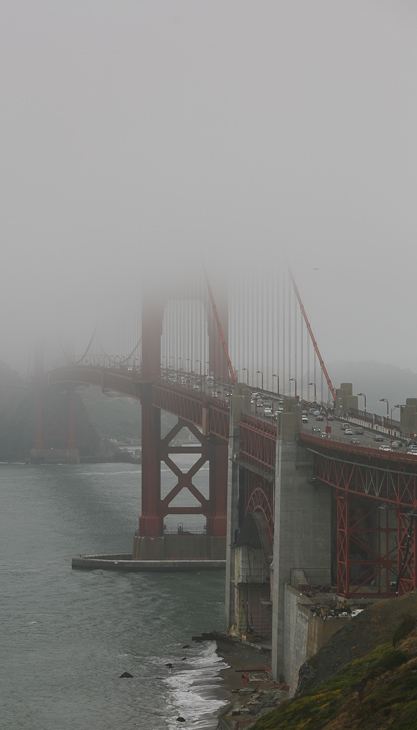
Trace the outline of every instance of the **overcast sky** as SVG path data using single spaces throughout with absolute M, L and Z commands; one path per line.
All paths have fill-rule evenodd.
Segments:
M 0 0 L 1 158 L 1 310 L 0 358 L 15 366 L 37 324 L 51 331 L 72 321 L 88 331 L 103 300 L 123 304 L 126 292 L 136 291 L 142 270 L 151 266 L 152 276 L 164 260 L 184 271 L 197 248 L 223 269 L 242 259 L 258 272 L 269 271 L 275 249 L 284 246 L 325 361 L 377 359 L 417 371 L 415 324 L 416 315 L 417 5 L 414 0 L 255 0 L 147 0 Z

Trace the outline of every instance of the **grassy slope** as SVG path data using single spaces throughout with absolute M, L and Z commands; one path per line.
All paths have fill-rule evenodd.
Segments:
M 320 685 L 296 698 L 285 702 L 253 724 L 253 730 L 336 730 L 383 730 L 388 727 L 397 730 L 416 730 L 417 723 L 417 595 L 413 594 L 375 604 L 351 622 L 349 632 L 342 630 L 333 637 L 331 652 L 327 644 L 313 659 L 324 669 L 328 661 L 327 679 Z M 352 649 L 359 655 L 331 677 L 332 655 L 347 656 L 346 646 L 353 643 Z M 317 682 L 317 675 L 311 684 Z

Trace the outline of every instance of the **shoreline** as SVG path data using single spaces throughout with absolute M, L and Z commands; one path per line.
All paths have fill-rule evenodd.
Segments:
M 288 687 L 283 683 L 275 682 L 270 673 L 270 655 L 242 642 L 236 642 L 232 647 L 217 647 L 216 653 L 229 665 L 220 671 L 223 682 L 223 687 L 229 694 L 227 702 L 217 713 L 217 730 L 233 730 L 247 727 L 256 721 L 260 716 L 274 707 L 288 697 Z

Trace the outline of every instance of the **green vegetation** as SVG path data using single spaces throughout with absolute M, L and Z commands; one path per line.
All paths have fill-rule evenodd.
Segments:
M 393 645 L 396 646 L 396 644 L 404 639 L 415 629 L 416 625 L 416 616 L 407 615 L 404 619 L 399 626 L 394 635 L 393 640 Z
M 357 728 L 363 730 L 376 730 L 387 727 L 397 730 L 415 730 L 417 725 L 417 633 L 413 626 L 412 632 L 407 632 L 401 649 L 393 647 L 391 643 L 381 644 L 360 658 L 356 659 L 345 666 L 335 675 L 331 677 L 314 692 L 307 692 L 303 696 L 285 701 L 275 709 L 263 716 L 251 727 L 255 730 L 321 730 L 337 728 L 341 730 Z M 399 630 L 403 625 L 410 626 L 409 616 L 394 634 L 397 638 Z

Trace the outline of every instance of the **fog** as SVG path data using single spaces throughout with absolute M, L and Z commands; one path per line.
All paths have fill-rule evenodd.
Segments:
M 0 359 L 23 371 L 35 333 L 76 337 L 86 344 L 97 319 L 133 310 L 144 280 L 159 288 L 168 276 L 192 276 L 199 253 L 213 272 L 239 271 L 240 267 L 265 277 L 276 271 L 278 249 L 286 252 L 324 360 L 377 360 L 417 371 L 414 330 L 416 262 L 417 5 L 411 0 L 228 1 L 44 0 L 16 2 L 0 1 L 0 70 L 2 95 L 1 234 L 2 246 Z

